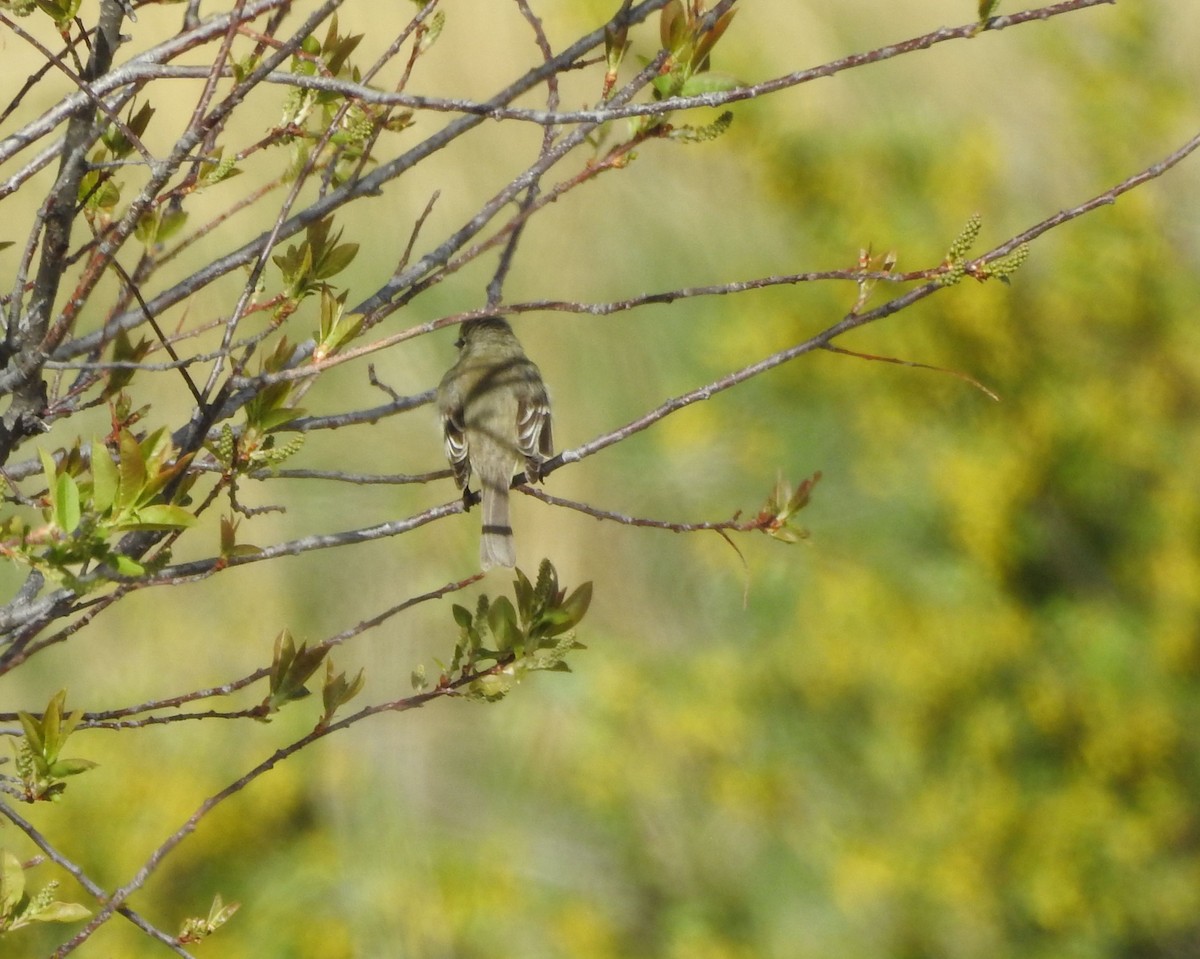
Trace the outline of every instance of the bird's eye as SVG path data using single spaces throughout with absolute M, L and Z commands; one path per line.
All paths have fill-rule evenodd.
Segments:
M 454 342 L 454 346 L 458 349 L 462 349 L 465 344 L 465 339 L 461 336 Z

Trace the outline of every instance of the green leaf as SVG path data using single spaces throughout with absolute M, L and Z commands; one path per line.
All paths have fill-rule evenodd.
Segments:
M 51 453 L 39 447 L 38 452 L 39 456 L 48 488 L 53 488 L 58 469 L 55 461 Z
M 32 715 L 24 711 L 18 711 L 18 718 L 22 725 L 25 738 L 30 748 L 38 756 L 44 755 L 45 745 L 41 726 Z
M 25 876 L 20 862 L 16 856 L 4 849 L 0 854 L 0 920 L 10 916 L 24 895 L 25 883 Z
M 516 569 L 513 586 L 515 595 L 517 599 L 517 608 L 522 622 L 532 621 L 535 595 L 534 587 L 521 569 Z
M 361 314 L 351 314 L 348 318 L 344 313 L 345 305 L 349 291 L 344 291 L 336 297 L 328 290 L 321 290 L 320 323 L 317 346 L 314 352 L 314 359 L 320 360 L 337 352 L 346 342 L 355 337 L 361 332 L 365 317 Z
M 171 530 L 190 527 L 196 524 L 196 517 L 183 507 L 167 504 L 152 504 L 138 509 L 129 514 L 129 519 L 121 522 L 119 528 L 125 530 Z
M 569 612 L 561 608 L 547 610 L 540 616 L 534 632 L 538 637 L 551 637 L 559 635 L 570 630 L 574 624 Z
M 210 186 L 235 176 L 240 175 L 242 171 L 236 168 L 236 157 L 222 158 L 224 147 L 219 147 L 209 155 L 215 162 L 202 162 L 200 166 L 201 176 L 199 186 Z M 246 69 L 247 74 L 252 67 Z
M 119 479 L 117 468 L 103 443 L 97 439 L 93 438 L 91 449 L 91 468 L 93 480 L 93 503 L 96 510 L 102 514 L 110 510 L 116 501 Z
M 502 652 L 507 652 L 515 649 L 522 637 L 521 632 L 518 627 L 516 612 L 511 601 L 507 597 L 501 596 L 492 603 L 488 613 L 488 625 L 497 645 L 497 649 Z
M 304 643 L 297 649 L 289 631 L 285 629 L 276 637 L 274 658 L 269 675 L 269 694 L 264 703 L 270 712 L 278 711 L 286 703 L 310 696 L 310 691 L 303 685 L 313 674 L 329 651 L 329 646 L 318 646 L 311 650 Z
M 337 75 L 350 55 L 362 40 L 365 35 L 359 34 L 357 35 L 349 35 L 343 38 L 337 39 L 333 37 L 327 37 L 326 44 L 326 64 L 331 74 Z
M 605 25 L 605 56 L 607 68 L 610 76 L 615 75 L 629 47 L 628 38 L 628 26 L 624 24 L 618 27 L 610 23 Z
M 452 614 L 455 621 L 462 629 L 468 629 L 472 626 L 473 618 L 471 612 L 461 605 L 455 604 L 452 607 Z
M 57 799 L 66 787 L 59 779 L 86 771 L 96 765 L 89 760 L 73 759 L 59 760 L 59 752 L 84 716 L 80 710 L 63 717 L 67 691 L 63 688 L 51 698 L 41 718 L 37 719 L 27 712 L 19 711 L 18 716 L 26 736 L 18 748 L 18 767 L 26 793 L 35 800 Z
M 65 532 L 71 533 L 78 527 L 81 519 L 80 497 L 78 485 L 72 476 L 64 472 L 58 476 L 53 499 L 55 512 L 54 519 L 56 525 Z
M 445 12 L 440 10 L 435 13 L 433 17 L 424 24 L 424 28 L 419 37 L 415 52 L 419 54 L 425 53 L 436 41 L 441 34 L 445 24 Z
M 706 63 L 711 52 L 726 30 L 737 12 L 737 9 L 730 9 L 715 22 L 711 29 L 704 33 L 697 43 L 693 58 L 693 63 L 698 66 Z
M 49 774 L 57 779 L 80 774 L 95 768 L 98 764 L 93 761 L 85 759 L 64 759 L 51 764 L 48 769 Z
M 671 51 L 676 50 L 682 41 L 686 30 L 686 18 L 682 0 L 671 0 L 663 7 L 660 16 L 660 37 L 662 48 Z
M 322 689 L 325 722 L 331 719 L 335 711 L 341 706 L 355 697 L 362 690 L 365 680 L 365 672 L 360 669 L 354 679 L 347 682 L 345 672 L 335 674 L 333 661 L 330 657 L 326 662 L 326 679 Z
M 428 685 L 425 666 L 422 663 L 412 670 L 410 677 L 412 687 L 417 693 L 421 693 L 425 691 Z
M 131 507 L 137 503 L 146 484 L 146 469 L 140 445 L 134 436 L 126 429 L 121 429 L 119 437 L 119 446 L 120 456 L 118 468 L 119 474 L 117 505 L 122 509 Z
M 56 488 L 56 482 L 58 471 L 54 458 L 49 452 L 39 447 L 38 452 L 41 462 L 48 493 L 52 501 Z
M 717 72 L 706 71 L 689 76 L 683 83 L 678 92 L 679 96 L 691 96 L 709 93 L 724 92 L 738 88 L 744 85 L 741 81 L 731 75 Z
M 81 904 L 54 901 L 28 914 L 29 919 L 42 922 L 77 922 L 88 918 L 92 915 L 91 911 Z
M 144 566 L 130 557 L 123 554 L 115 553 L 109 559 L 110 563 L 119 575 L 130 577 L 135 577 L 143 575 L 146 571 Z
M 312 274 L 315 279 L 326 279 L 342 271 L 353 261 L 359 250 L 359 243 L 346 243 L 335 247 L 322 257 Z
M 142 454 L 142 458 L 147 467 L 148 472 L 158 472 L 162 465 L 170 455 L 173 449 L 165 427 L 160 427 L 139 441 L 139 448 Z
M 169 209 L 160 217 L 157 233 L 157 242 L 163 243 L 179 232 L 186 223 L 189 215 L 181 209 L 173 210 Z
M 62 727 L 62 710 L 65 703 L 66 690 L 62 689 L 51 698 L 43 715 L 40 724 L 43 745 L 42 754 L 47 760 L 52 761 L 56 758 L 65 738 L 61 735 Z
M 593 594 L 593 583 L 589 581 L 577 587 L 562 604 L 562 609 L 568 613 L 572 627 L 576 626 L 583 618 L 590 606 Z
M 58 734 L 58 743 L 60 747 L 73 733 L 83 718 L 84 714 L 82 710 L 77 710 L 61 718 Z M 64 687 L 57 693 L 55 699 L 59 701 L 60 711 L 65 705 L 67 691 Z
M 298 407 L 280 407 L 262 413 L 255 423 L 262 431 L 267 432 L 274 430 L 304 415 L 305 410 Z
M 682 73 L 677 70 L 654 77 L 651 84 L 659 99 L 671 97 L 677 95 L 683 86 L 684 80 Z
M 229 920 L 240 908 L 240 903 L 232 902 L 228 904 L 224 904 L 222 897 L 217 893 L 209 912 L 208 923 L 215 929 Z
M 152 246 L 156 241 L 159 222 L 157 211 L 153 210 L 148 210 L 138 219 L 134 235 L 136 240 L 146 246 Z
M 207 918 L 189 917 L 184 922 L 178 937 L 179 943 L 193 943 L 202 941 L 219 929 L 239 910 L 240 904 L 236 902 L 225 904 L 220 894 L 216 894 L 208 914 Z
M 56 28 L 61 32 L 69 29 L 71 22 L 76 17 L 81 0 L 36 0 L 38 7 L 50 15 L 54 19 Z

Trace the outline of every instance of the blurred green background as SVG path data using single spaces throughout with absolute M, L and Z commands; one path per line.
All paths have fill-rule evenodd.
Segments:
M 451 702 L 358 725 L 285 763 L 208 817 L 130 904 L 168 930 L 221 894 L 244 908 L 199 954 L 267 959 L 402 957 L 1173 959 L 1200 954 L 1200 280 L 1200 172 L 1194 159 L 1123 199 L 1040 239 L 1011 286 L 963 284 L 840 341 L 847 348 L 950 367 L 986 382 L 999 403 L 954 376 L 825 354 L 804 357 L 550 477 L 548 491 L 632 515 L 692 522 L 757 511 L 776 479 L 823 471 L 800 547 L 743 537 L 744 564 L 720 537 L 628 529 L 517 497 L 515 522 L 524 567 L 551 556 L 565 583 L 596 582 L 572 675 L 538 675 L 497 706 Z M 935 266 L 972 212 L 984 216 L 980 250 L 1107 188 L 1178 146 L 1197 130 L 1200 26 L 1191 0 L 1107 6 L 925 51 L 737 106 L 730 133 L 710 145 L 648 144 L 627 171 L 607 174 L 531 223 L 507 297 L 600 300 L 768 274 L 853 267 L 861 247 L 897 251 L 900 270 Z M 227 681 L 265 663 L 280 627 L 312 642 L 473 569 L 478 519 L 458 516 L 392 541 L 261 564 L 176 589 L 135 594 L 90 629 L 0 681 L 2 707 L 36 709 L 65 684 L 73 706 L 99 710 Z M 553 389 L 559 446 L 574 447 L 669 398 L 816 333 L 850 309 L 854 288 L 821 284 L 684 302 L 601 319 L 545 313 L 518 318 L 516 328 Z M 207 723 L 76 736 L 73 752 L 101 761 L 59 804 L 26 813 L 99 883 L 119 886 L 201 800 L 310 727 L 320 706 L 300 703 L 268 725 Z M 973 18 L 970 0 L 745 1 L 713 64 L 751 82 Z M 352 269 L 353 294 L 383 282 L 432 188 L 444 195 L 424 234 L 432 246 L 533 155 L 539 133 L 491 123 L 338 224 L 365 247 Z M 409 89 L 441 95 L 484 95 L 534 62 L 537 50 L 514 4 L 446 4 L 447 28 Z M 289 506 L 242 526 L 254 544 L 365 525 L 454 498 L 450 482 L 412 489 L 246 483 L 247 500 Z M 421 607 L 337 651 L 338 668 L 366 668 L 370 700 L 404 696 L 412 667 L 448 655 L 456 633 L 446 602 Z M 432 411 L 313 439 L 288 466 L 417 473 L 443 465 Z M 454 356 L 445 332 L 374 359 L 381 378 L 403 393 L 430 388 Z M 490 267 L 467 271 L 388 321 L 392 330 L 481 303 Z M 315 413 L 379 403 L 362 367 L 338 369 L 305 399 Z M 537 4 L 558 47 L 612 12 L 610 2 Z M 77 953 L 86 958 L 166 955 L 120 919 Z M 42 956 L 63 933 L 14 933 L 0 955 Z M 346 5 L 341 25 L 385 44 L 368 5 Z M 564 106 L 594 100 L 599 73 L 564 82 Z M 134 43 L 147 44 L 171 9 L 141 13 Z M 634 33 L 634 54 L 653 55 L 657 36 L 649 27 Z M 0 840 L 23 856 L 32 848 L 10 827 Z M 494 596 L 509 584 L 495 572 L 483 587 Z M 211 239 L 210 256 L 245 236 Z M 422 116 L 413 137 L 443 122 Z

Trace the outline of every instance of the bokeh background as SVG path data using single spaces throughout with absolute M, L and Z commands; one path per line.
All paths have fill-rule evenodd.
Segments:
M 497 706 L 448 701 L 355 726 L 283 764 L 204 820 L 131 905 L 168 930 L 221 894 L 243 909 L 199 954 L 264 959 L 439 957 L 779 959 L 1179 959 L 1200 954 L 1200 280 L 1200 167 L 1192 160 L 1108 207 L 1042 237 L 1011 285 L 965 283 L 841 341 L 848 348 L 953 368 L 987 383 L 998 403 L 957 377 L 827 354 L 803 357 L 550 477 L 549 491 L 630 515 L 694 522 L 758 510 L 776 480 L 822 471 L 802 546 L 742 537 L 743 562 L 718 536 L 631 529 L 522 499 L 515 515 L 523 566 L 551 556 L 565 584 L 596 583 L 572 675 L 538 675 Z M 769 274 L 852 267 L 862 247 L 897 253 L 900 270 L 935 266 L 972 212 L 983 214 L 980 250 L 1103 190 L 1175 148 L 1197 130 L 1200 26 L 1192 0 L 1121 3 L 936 48 L 738 105 L 730 133 L 707 145 L 648 144 L 631 166 L 570 195 L 530 226 L 507 297 L 600 300 Z M 104 709 L 226 681 L 266 663 L 279 628 L 312 642 L 473 569 L 478 520 L 460 515 L 395 540 L 246 567 L 194 585 L 133 595 L 90 629 L 0 681 L 0 708 L 38 709 L 63 685 L 73 706 Z M 855 289 L 825 284 L 687 301 L 603 319 L 545 313 L 520 317 L 518 331 L 552 387 L 559 446 L 575 446 L 678 394 L 807 337 L 845 314 Z M 320 706 L 301 702 L 267 725 L 206 722 L 120 733 L 77 733 L 73 752 L 102 762 L 57 804 L 26 813 L 97 881 L 115 888 L 209 795 L 311 726 Z M 714 58 L 714 68 L 757 81 L 973 18 L 970 0 L 746 1 Z M 533 155 L 539 132 L 490 124 L 337 224 L 364 246 L 346 281 L 364 294 L 387 277 L 431 189 L 443 193 L 424 235 L 432 246 Z M 485 95 L 537 60 L 531 35 L 512 3 L 446 3 L 447 27 L 409 89 L 443 95 Z M 449 480 L 417 489 L 304 483 L 245 484 L 248 501 L 289 507 L 242 525 L 242 538 L 259 544 L 401 516 L 455 496 Z M 405 695 L 413 666 L 448 657 L 456 633 L 447 602 L 425 605 L 336 651 L 338 668 L 367 670 L 366 701 Z M 312 438 L 289 466 L 418 473 L 443 465 L 429 408 L 375 428 Z M 403 393 L 429 389 L 454 357 L 447 332 L 374 359 L 380 378 Z M 464 272 L 389 321 L 396 328 L 481 304 L 490 266 Z M 380 403 L 361 366 L 333 372 L 305 399 L 313 413 Z M 611 14 L 611 2 L 537 4 L 557 47 Z M 119 919 L 77 953 L 86 958 L 167 954 Z M 63 930 L 14 933 L 3 955 L 43 956 Z M 373 5 L 347 3 L 340 24 L 385 44 Z M 144 9 L 131 33 L 142 47 L 179 8 Z M 593 101 L 599 73 L 569 77 L 563 104 Z M 143 387 L 168 419 L 180 384 L 148 378 Z M 219 315 L 241 278 L 188 306 Z M 214 235 L 196 256 L 220 254 L 246 238 Z M 657 36 L 649 27 L 634 33 L 634 55 L 652 56 Z M 271 123 L 279 108 L 264 97 L 246 131 Z M 25 857 L 33 849 L 10 827 L 0 841 Z M 508 581 L 494 572 L 481 588 L 502 593 Z M 413 137 L 445 121 L 422 116 Z M 9 35 L 2 56 L 26 56 Z

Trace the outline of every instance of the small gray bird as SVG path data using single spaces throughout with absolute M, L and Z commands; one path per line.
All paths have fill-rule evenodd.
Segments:
M 457 485 L 465 491 L 472 472 L 479 477 L 482 503 L 482 528 L 480 560 L 483 571 L 497 565 L 513 567 L 516 561 L 514 542 L 509 517 L 509 488 L 523 458 L 526 477 L 534 483 L 540 478 L 542 464 L 553 452 L 549 398 L 538 367 L 528 359 L 509 324 L 500 317 L 486 317 L 465 322 L 456 345 L 460 351 L 457 361 L 444 376 L 437 390 L 437 403 L 443 427 L 446 451 Z

